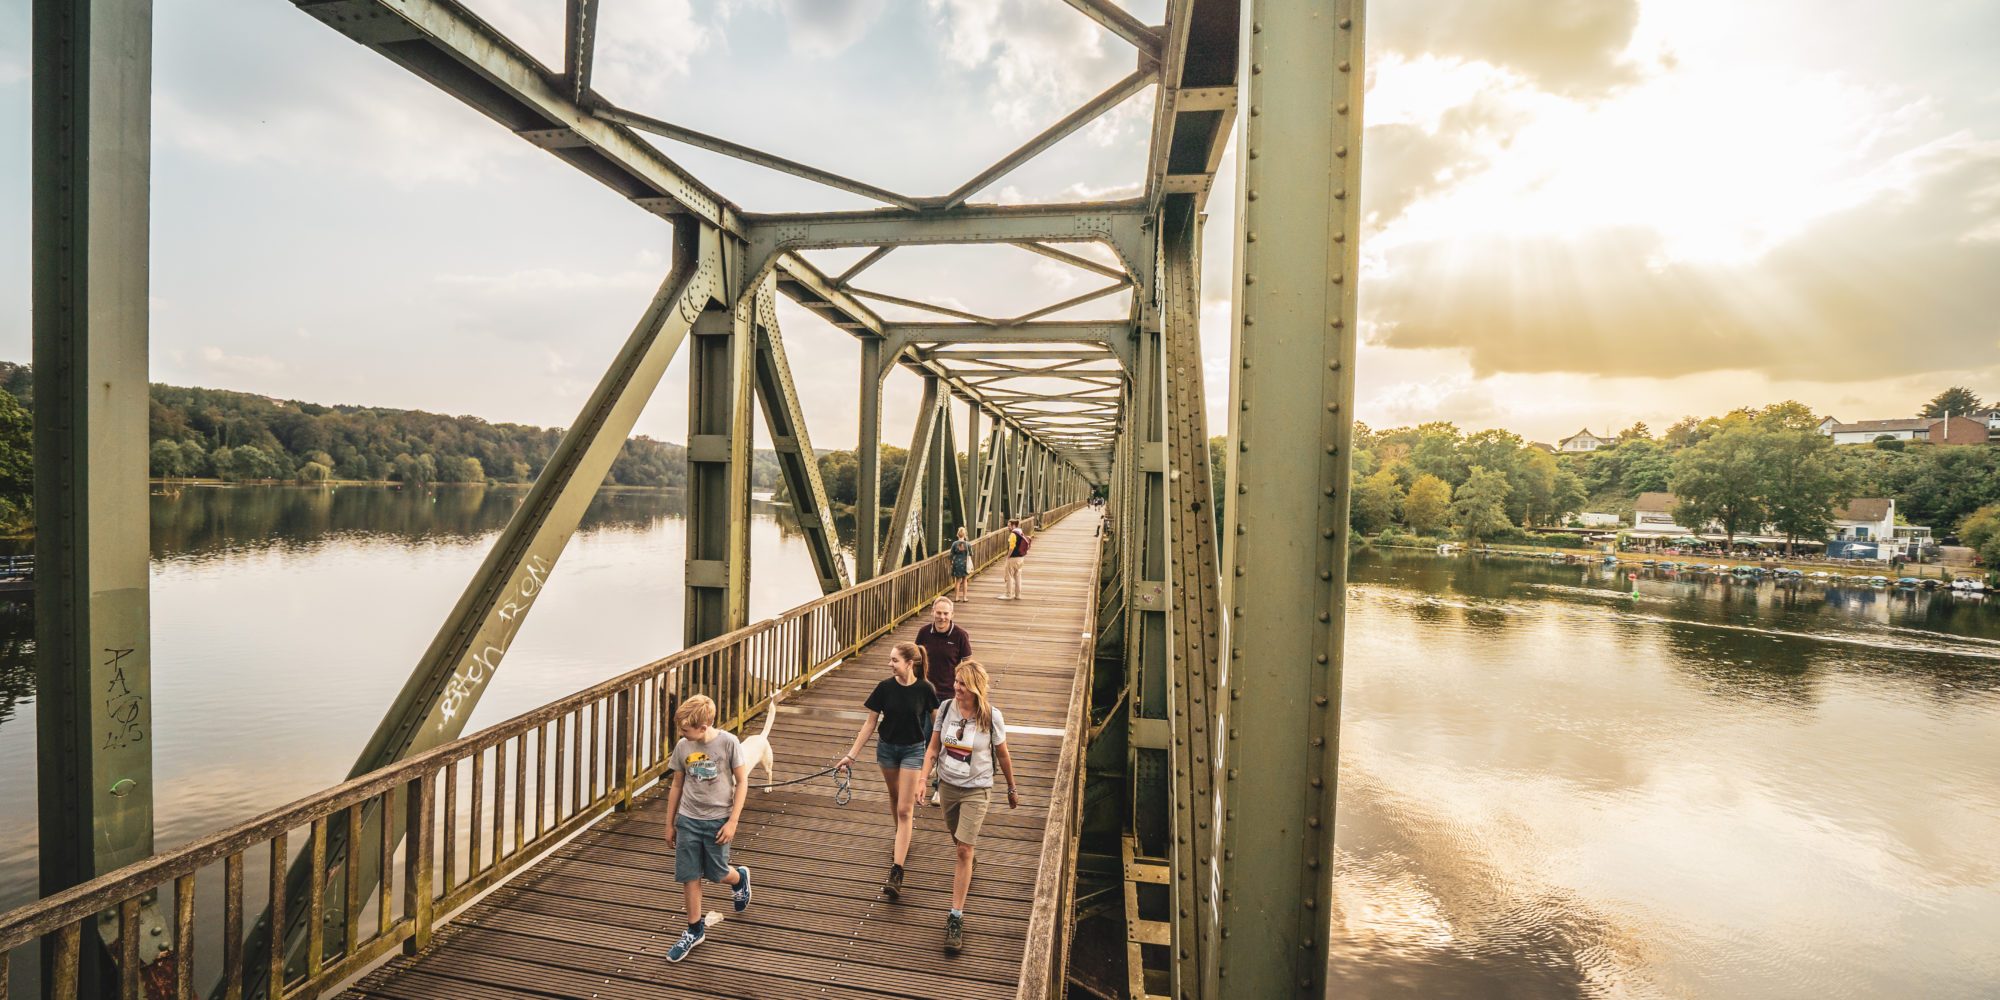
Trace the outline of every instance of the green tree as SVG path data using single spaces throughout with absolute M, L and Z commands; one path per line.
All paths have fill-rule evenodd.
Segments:
M 172 440 L 155 440 L 149 450 L 149 466 L 150 474 L 157 477 L 179 477 L 189 475 L 185 467 L 180 444 Z
M 1548 511 L 1548 523 L 1559 523 L 1570 515 L 1582 510 L 1588 498 L 1580 478 L 1567 468 L 1560 468 L 1556 473 Z
M 1712 522 L 1721 524 L 1731 545 L 1736 533 L 1759 526 L 1764 515 L 1760 500 L 1762 487 L 1757 442 L 1758 430 L 1747 421 L 1738 421 L 1698 445 L 1681 451 L 1674 462 L 1671 489 L 1678 501 L 1673 513 L 1677 522 L 1697 532 Z
M 1957 530 L 1961 543 L 1972 548 L 1987 567 L 2000 566 L 2000 503 L 1979 508 L 1960 521 Z
M 1434 535 L 1447 525 L 1452 511 L 1453 490 L 1449 483 L 1437 476 L 1426 473 L 1418 475 L 1411 485 L 1404 500 L 1403 513 L 1404 523 L 1419 535 Z
M 1851 478 L 1838 460 L 1831 439 L 1810 428 L 1786 427 L 1759 427 L 1753 442 L 1758 453 L 1762 487 L 1760 502 L 1771 524 L 1786 537 L 1786 554 L 1790 555 L 1799 538 L 1825 538 L 1837 503 L 1851 499 Z
M 323 483 L 332 477 L 331 467 L 316 461 L 307 461 L 299 466 L 295 476 L 297 481 L 306 484 Z
M 1928 417 L 1942 417 L 1948 414 L 1963 415 L 1981 409 L 1982 405 L 1981 399 L 1968 388 L 1957 386 L 1953 386 L 1941 392 L 1921 408 L 1919 416 Z
M 0 527 L 10 531 L 24 530 L 32 523 L 34 480 L 32 414 L 11 391 L 0 389 Z
M 1465 457 L 1460 453 L 1461 433 L 1454 424 L 1447 422 L 1431 422 L 1416 427 L 1416 437 L 1407 461 L 1417 473 L 1435 476 L 1454 486 L 1464 481 L 1468 466 Z
M 392 470 L 391 477 L 400 482 L 411 485 L 424 486 L 437 481 L 437 470 L 435 460 L 431 454 L 414 455 L 404 452 L 396 455 L 391 461 Z
M 1379 470 L 1373 474 L 1355 482 L 1351 497 L 1350 520 L 1353 530 L 1366 534 L 1376 533 L 1395 521 L 1400 514 L 1404 501 L 1403 490 L 1393 474 L 1387 470 Z
M 1631 441 L 1652 441 L 1652 435 L 1648 426 L 1644 421 L 1638 421 L 1628 428 L 1618 433 L 1617 440 L 1620 444 Z
M 1462 538 L 1475 543 L 1486 537 L 1513 526 L 1507 515 L 1506 503 L 1510 487 L 1504 474 L 1475 465 L 1470 468 L 1466 482 L 1455 491 L 1452 507 L 1452 521 Z

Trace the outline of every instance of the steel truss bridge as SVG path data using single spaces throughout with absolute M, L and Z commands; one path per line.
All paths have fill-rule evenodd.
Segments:
M 1109 497 L 1091 598 L 1095 612 L 1057 787 L 1074 775 L 1078 792 L 1051 803 L 1052 845 L 1028 945 L 1056 958 L 1023 975 L 1020 996 L 1061 996 L 1063 952 L 1079 911 L 1125 908 L 1131 994 L 1190 998 L 1322 996 L 1328 958 L 1352 391 L 1363 49 L 1361 0 L 1169 0 L 1164 25 L 1144 25 L 1111 0 L 1066 0 L 1132 48 L 1132 73 L 946 194 L 905 195 L 610 104 L 591 87 L 599 0 L 566 0 L 563 66 L 545 66 L 455 0 L 292 0 L 302 14 L 383 56 L 663 221 L 673 236 L 671 269 L 353 766 L 351 782 L 166 855 L 153 852 L 147 513 L 148 244 L 152 6 L 132 0 L 33 0 L 33 220 L 41 902 L 0 917 L 0 946 L 41 948 L 33 970 L 48 995 L 194 996 L 218 974 L 190 972 L 201 933 L 225 942 L 220 996 L 316 996 L 397 949 L 421 951 L 450 908 L 538 859 L 542 846 L 630 805 L 666 705 L 697 689 L 718 695 L 738 725 L 821 666 L 859 652 L 941 588 L 936 552 L 958 525 L 984 539 L 1009 516 L 1057 518 L 1096 490 Z M 463 733 L 464 724 L 671 359 L 685 349 L 690 361 L 685 649 L 666 671 L 634 675 L 542 710 L 534 746 L 561 756 L 589 724 L 591 797 L 560 822 L 523 847 L 521 798 L 515 797 L 515 855 L 502 865 L 500 800 L 493 801 L 494 865 L 478 886 L 430 881 L 440 794 L 449 852 L 459 764 L 513 746 L 517 782 L 530 748 Z M 848 579 L 776 315 L 782 295 L 855 337 L 861 358 L 856 579 Z M 901 247 L 1011 244 L 1102 279 L 1096 290 L 1009 317 L 984 316 L 864 287 L 865 269 Z M 1116 105 L 1151 89 L 1154 111 L 1142 194 L 1122 201 L 994 205 L 976 200 L 1002 178 Z M 1199 331 L 1201 226 L 1226 141 L 1235 134 L 1239 160 L 1224 510 L 1212 501 Z M 827 599 L 796 618 L 751 623 L 747 603 L 751 445 L 760 411 Z M 880 201 L 876 210 L 764 214 L 738 206 L 676 164 L 648 133 Z M 880 510 L 882 382 L 895 366 L 921 377 L 922 400 L 899 496 Z M 1130 314 L 1113 322 L 1045 318 L 1130 289 Z M 197 870 L 221 868 L 223 913 L 196 910 Z M 272 859 L 250 878 L 272 903 L 260 919 L 243 901 L 247 851 Z M 804 254 L 826 248 L 868 248 L 840 274 L 820 270 Z M 938 317 L 934 322 L 888 322 L 870 304 L 891 303 Z M 0 985 L 25 969 L 0 950 Z M 380 893 L 375 932 L 360 919 Z

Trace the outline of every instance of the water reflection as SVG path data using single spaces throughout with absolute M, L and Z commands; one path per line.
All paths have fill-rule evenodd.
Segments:
M 1635 585 L 1620 568 L 1362 550 L 1352 565 L 1345 677 L 1332 980 L 1345 997 L 1991 997 L 2000 989 L 2000 745 L 2000 612 L 1940 593 L 1742 584 L 1685 574 L 1641 573 Z
M 195 488 L 153 498 L 152 626 L 156 846 L 165 849 L 340 781 L 525 491 L 462 486 L 429 491 L 344 486 L 340 488 Z M 591 505 L 469 722 L 473 729 L 492 724 L 644 663 L 681 646 L 685 504 L 678 492 L 635 491 L 602 494 Z M 0 602 L 0 824 L 0 909 L 34 898 L 35 744 L 31 657 L 32 603 Z M 765 617 L 819 596 L 802 537 L 784 508 L 753 505 L 750 613 Z

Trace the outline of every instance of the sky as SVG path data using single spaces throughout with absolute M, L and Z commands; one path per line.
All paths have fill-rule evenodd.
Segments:
M 2000 61 L 2000 5 L 1986 0 L 1759 0 L 1401 0 L 1369 11 L 1357 417 L 1379 428 L 1439 419 L 1547 440 L 1794 398 L 1845 421 L 1906 415 L 1947 384 L 2000 397 Z M 565 427 L 655 291 L 667 269 L 668 225 L 281 0 L 182 0 L 155 6 L 151 373 L 156 381 Z M 604 0 L 595 87 L 618 105 L 916 195 L 946 192 L 1133 69 L 1132 49 L 1059 0 Z M 1094 288 L 1093 278 L 1013 248 L 924 248 L 890 254 L 860 285 L 1005 316 Z M 0 360 L 29 358 L 29 0 L 0 0 L 0 234 Z M 1012 202 L 1124 197 L 1138 192 L 1154 92 L 1149 88 L 975 199 Z M 852 447 L 859 352 L 852 338 L 786 303 L 779 314 L 815 445 Z M 1225 431 L 1235 164 L 1231 155 L 1212 199 L 1204 256 L 1203 333 L 1213 433 Z M 684 167 L 749 211 L 873 207 L 861 198 L 659 140 Z M 469 6 L 546 63 L 558 64 L 562 0 L 470 0 Z M 637 432 L 686 439 L 685 360 L 676 361 Z M 897 372 L 886 385 L 885 438 L 907 438 L 919 393 L 916 378 Z M 1123 294 L 1062 314 L 1076 319 L 1123 316 Z M 1132 12 L 1157 23 L 1164 0 L 1133 0 Z

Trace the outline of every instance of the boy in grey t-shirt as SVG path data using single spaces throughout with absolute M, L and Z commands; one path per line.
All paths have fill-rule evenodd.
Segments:
M 701 896 L 703 878 L 732 887 L 734 909 L 741 913 L 751 901 L 750 869 L 729 864 L 729 844 L 734 837 L 747 796 L 750 761 L 741 758 L 737 737 L 714 726 L 716 707 L 710 698 L 697 694 L 681 704 L 674 715 L 682 737 L 675 745 L 668 767 L 674 777 L 668 799 L 669 821 L 666 838 L 675 851 L 675 880 L 683 884 L 689 927 L 667 952 L 668 961 L 678 962 L 706 938 Z

